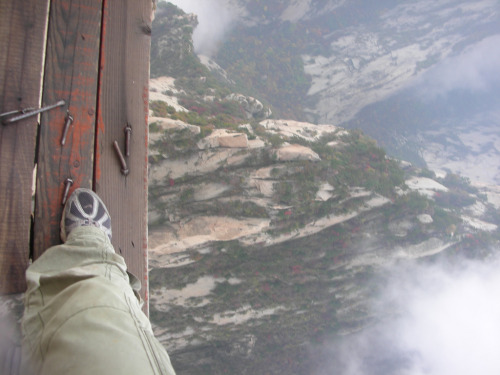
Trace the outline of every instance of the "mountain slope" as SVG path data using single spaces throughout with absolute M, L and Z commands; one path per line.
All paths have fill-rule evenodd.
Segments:
M 460 158 L 460 153 L 465 152 L 470 164 L 448 163 L 444 171 L 461 172 L 477 182 L 497 183 L 500 179 L 476 174 L 471 164 L 484 161 L 467 142 L 456 139 L 461 145 L 459 152 L 427 131 L 437 129 L 445 136 L 450 130 L 466 136 L 479 122 L 490 132 L 495 131 L 491 125 L 498 117 L 498 99 L 499 65 L 498 40 L 500 33 L 500 7 L 497 1 L 483 0 L 470 2 L 461 0 L 433 1 L 389 1 L 369 2 L 360 0 L 342 1 L 280 1 L 254 2 L 234 0 L 227 2 L 237 9 L 241 21 L 227 37 L 214 58 L 244 88 L 254 95 L 258 92 L 280 117 L 361 129 L 374 138 L 392 155 L 409 159 L 423 166 L 427 163 L 440 172 L 435 165 L 442 160 L 436 155 L 436 148 L 454 158 Z M 497 170 L 500 151 L 495 146 L 494 157 L 488 159 L 489 169 Z M 474 137 L 474 145 L 486 147 L 479 137 Z
M 178 374 L 235 373 L 286 373 L 309 374 L 318 362 L 318 347 L 326 341 L 361 330 L 377 321 L 383 314 L 388 320 L 393 312 L 387 307 L 376 313 L 370 307 L 385 281 L 387 265 L 430 260 L 439 254 L 454 259 L 459 256 L 485 258 L 498 238 L 498 213 L 467 180 L 453 174 L 439 180 L 430 172 L 390 158 L 374 141 L 358 131 L 348 131 L 342 127 L 268 118 L 271 114 L 259 100 L 237 92 L 229 73 L 218 68 L 213 74 L 190 51 L 194 68 L 184 75 L 182 70 L 168 71 L 170 63 L 175 67 L 178 62 L 164 61 L 164 71 L 151 81 L 149 223 L 151 319 L 157 335 L 168 350 Z M 165 24 L 160 9 L 153 26 L 153 43 L 163 40 L 173 45 L 192 36 L 181 20 L 166 30 L 154 27 L 156 23 Z M 177 13 L 178 17 L 193 20 L 192 16 Z

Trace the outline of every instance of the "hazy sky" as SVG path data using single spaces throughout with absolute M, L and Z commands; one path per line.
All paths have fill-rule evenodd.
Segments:
M 200 54 L 210 56 L 216 51 L 219 44 L 232 27 L 237 17 L 237 11 L 233 8 L 229 7 L 224 0 L 170 0 L 170 2 L 176 5 L 187 13 L 193 13 L 197 14 L 199 23 L 193 34 L 193 40 L 195 51 Z

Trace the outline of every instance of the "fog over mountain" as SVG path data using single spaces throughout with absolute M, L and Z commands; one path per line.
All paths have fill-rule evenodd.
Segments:
M 415 81 L 415 85 L 418 87 L 419 93 L 423 100 L 433 100 L 440 96 L 450 95 L 455 91 L 463 91 L 473 94 L 489 93 L 492 94 L 496 91 L 500 82 L 500 35 L 492 35 L 465 49 L 462 53 L 457 56 L 450 57 L 440 62 L 422 76 L 418 77 Z
M 224 0 L 213 0 L 209 1 L 189 0 L 175 0 L 170 2 L 175 4 L 188 13 L 193 13 L 197 15 L 199 24 L 194 31 L 193 36 L 193 42 L 196 53 L 208 56 L 212 56 L 217 50 L 220 44 L 224 39 L 226 35 L 230 32 L 240 17 L 239 10 Z
M 500 302 L 495 297 L 500 291 L 500 276 L 498 272 L 499 259 L 490 259 L 488 263 L 468 261 L 464 261 L 457 265 L 440 263 L 430 266 L 414 265 L 400 265 L 396 268 L 388 269 L 388 279 L 378 298 L 377 305 L 371 306 L 375 310 L 387 304 L 398 313 L 393 319 L 381 321 L 378 325 L 354 335 L 333 342 L 323 349 L 323 358 L 314 375 L 338 374 L 351 375 L 382 375 L 401 374 L 414 375 L 423 374 L 436 375 L 445 374 L 466 375 L 474 373 L 489 374 L 497 374 L 500 370 L 500 360 L 495 350 L 500 344 L 500 336 L 495 333 L 500 331 L 500 322 L 497 317 L 500 312 Z
M 194 51 L 220 83 L 212 83 L 208 72 L 189 62 L 190 76 L 163 71 L 156 58 L 152 76 L 152 149 L 150 173 L 150 221 L 155 225 L 150 234 L 152 320 L 159 337 L 172 353 L 180 374 L 225 373 L 392 375 L 499 374 L 500 362 L 495 351 L 499 346 L 500 280 L 498 273 L 500 180 L 500 3 L 495 0 L 384 0 L 375 2 L 366 0 L 172 0 L 182 10 L 198 15 L 193 37 Z M 387 156 L 366 137 L 343 130 L 360 129 L 387 151 Z M 158 54 L 165 42 L 153 35 L 152 51 Z M 249 124 L 227 124 L 225 113 Z M 195 19 L 188 17 L 184 28 L 195 27 Z
M 419 157 L 433 170 L 439 173 L 454 172 L 470 178 L 474 183 L 496 185 L 500 184 L 500 135 L 499 130 L 500 110 L 498 106 L 500 98 L 499 84 L 500 80 L 500 35 L 492 35 L 466 48 L 460 54 L 444 59 L 410 82 L 406 88 L 400 90 L 397 94 L 377 103 L 372 104 L 361 110 L 357 117 L 349 122 L 349 126 L 362 127 L 370 134 L 377 137 L 371 128 L 381 129 L 388 138 L 385 142 L 386 146 L 399 155 L 417 161 Z

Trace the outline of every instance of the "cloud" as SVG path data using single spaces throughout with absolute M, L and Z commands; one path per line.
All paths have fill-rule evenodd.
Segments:
M 426 373 L 431 374 L 453 374 L 457 375 L 477 373 L 486 374 L 500 374 L 500 359 L 497 350 L 500 346 L 500 273 L 498 273 L 498 261 L 493 264 L 469 264 L 459 271 L 445 270 L 440 267 L 422 268 L 417 270 L 400 299 L 404 304 L 405 314 L 395 327 L 399 333 L 398 341 L 402 347 L 419 354 L 414 359 L 412 366 L 412 374 Z
M 193 40 L 195 52 L 203 55 L 212 56 L 217 50 L 220 44 L 233 27 L 239 16 L 239 12 L 236 8 L 232 7 L 224 0 L 168 0 L 187 13 L 193 13 L 197 15 L 199 24 L 193 34 Z
M 496 88 L 500 81 L 500 34 L 487 38 L 464 50 L 460 55 L 451 57 L 446 59 L 423 75 L 417 82 L 420 86 L 422 93 L 427 96 L 445 95 L 455 90 L 462 90 L 469 91 L 473 93 L 482 92 L 486 92 Z
M 384 308 L 397 313 L 397 319 L 393 318 L 359 334 L 347 337 L 325 350 L 324 356 L 332 358 L 317 374 L 362 375 L 393 374 L 416 375 L 465 375 L 476 374 L 489 375 L 500 374 L 500 357 L 497 352 L 500 345 L 500 275 L 498 269 L 500 262 L 478 263 L 468 261 L 459 267 L 447 267 L 442 265 L 409 267 L 395 271 L 382 299 Z

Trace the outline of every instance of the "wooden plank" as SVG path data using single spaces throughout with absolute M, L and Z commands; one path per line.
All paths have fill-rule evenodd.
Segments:
M 104 0 L 103 35 L 101 58 L 101 79 L 100 77 L 96 155 L 95 190 L 107 205 L 112 219 L 113 237 L 112 241 L 116 251 L 125 258 L 130 272 L 137 276 L 142 282 L 141 294 L 145 302 L 145 312 L 147 313 L 148 290 L 147 249 L 147 184 L 148 98 L 149 64 L 152 5 L 151 0 L 126 0 L 120 1 Z M 127 159 L 130 173 L 126 176 L 121 173 L 121 168 L 112 145 L 117 140 L 123 153 L 124 149 L 124 127 L 129 123 L 132 129 L 130 148 L 130 155 Z
M 0 125 L 0 294 L 22 292 L 26 289 L 24 273 L 29 261 L 33 174 L 38 117 L 32 117 L 9 125 Z M 48 0 L 2 1 L 0 3 L 0 43 L 2 52 L 0 56 L 0 113 L 23 108 L 38 107 L 40 103 L 40 93 L 47 24 Z
M 74 180 L 70 193 L 77 187 L 92 188 L 94 161 L 93 157 L 95 132 L 98 72 L 102 11 L 102 0 L 53 0 L 51 4 L 47 46 L 43 98 L 43 105 L 54 103 L 62 99 L 66 101 L 66 106 L 62 109 L 50 111 L 41 116 L 36 199 L 34 245 L 34 255 L 35 259 L 49 247 L 59 243 L 59 224 L 62 212 L 61 203 L 66 179 L 70 178 Z M 60 144 L 67 111 L 75 119 L 69 129 L 65 145 Z

